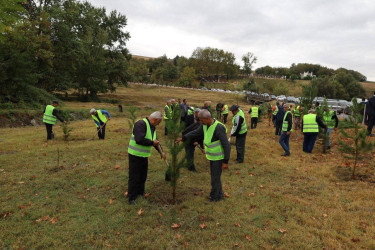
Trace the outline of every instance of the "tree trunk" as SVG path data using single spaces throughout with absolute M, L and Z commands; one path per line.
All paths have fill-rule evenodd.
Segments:
M 356 149 L 355 152 L 355 159 L 353 169 L 352 175 L 352 179 L 355 179 L 355 173 L 356 167 L 358 156 L 358 149 Z

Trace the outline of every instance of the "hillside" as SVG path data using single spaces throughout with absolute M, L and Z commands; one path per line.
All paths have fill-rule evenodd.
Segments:
M 197 149 L 195 158 L 198 174 L 183 170 L 177 189 L 178 205 L 171 205 L 171 188 L 164 180 L 165 165 L 155 151 L 150 159 L 148 178 L 146 185 L 147 198 L 138 200 L 136 206 L 129 206 L 124 195 L 127 189 L 128 173 L 128 160 L 126 151 L 131 132 L 128 125 L 127 113 L 118 113 L 114 104 L 67 102 L 65 108 L 89 111 L 91 107 L 108 109 L 113 116 L 108 126 L 106 141 L 90 140 L 95 132 L 94 122 L 90 120 L 72 122 L 73 131 L 69 141 L 63 142 L 60 125 L 55 126 L 56 140 L 45 144 L 45 130 L 43 126 L 20 128 L 4 128 L 0 130 L 4 136 L 0 140 L 1 173 L 0 184 L 0 248 L 181 248 L 229 249 L 239 247 L 248 249 L 259 248 L 375 248 L 375 220 L 373 214 L 375 176 L 373 159 L 375 152 L 362 163 L 359 172 L 359 180 L 351 181 L 349 163 L 337 150 L 338 132 L 334 132 L 333 151 L 323 156 L 319 142 L 310 156 L 302 153 L 302 135 L 300 131 L 293 132 L 291 139 L 292 157 L 280 158 L 282 151 L 273 130 L 266 121 L 261 122 L 256 130 L 249 131 L 246 146 L 245 163 L 234 165 L 235 151 L 233 147 L 228 171 L 224 171 L 222 178 L 224 191 L 228 197 L 223 201 L 214 204 L 207 201 L 210 188 L 209 166 L 204 156 Z M 121 99 L 124 105 L 135 105 L 138 109 L 138 118 L 144 117 L 154 110 L 161 110 L 168 98 L 187 98 L 189 103 L 200 106 L 206 100 L 212 100 L 214 106 L 219 100 L 228 104 L 239 103 L 247 113 L 249 108 L 243 99 L 231 94 L 215 93 L 192 90 L 131 85 L 131 88 L 119 88 L 115 94 L 107 94 L 106 97 Z M 158 137 L 164 146 L 166 142 L 163 122 L 157 129 Z M 180 228 L 172 229 L 174 223 L 179 224 Z

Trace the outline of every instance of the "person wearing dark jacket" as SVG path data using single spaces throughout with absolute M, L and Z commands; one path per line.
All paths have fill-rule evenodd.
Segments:
M 233 127 L 232 128 L 231 133 L 231 137 L 235 137 L 236 139 L 236 146 L 237 156 L 236 163 L 243 163 L 244 159 L 245 149 L 246 138 L 247 132 L 247 128 L 246 121 L 244 113 L 236 104 L 229 108 L 233 115 L 232 122 Z
M 375 91 L 374 94 L 368 101 L 368 105 L 366 107 L 366 112 L 368 115 L 368 124 L 367 128 L 368 132 L 368 136 L 372 136 L 371 137 L 375 136 L 375 134 L 372 134 L 372 130 L 374 126 L 375 122 Z
M 283 119 L 281 136 L 280 137 L 279 142 L 282 147 L 284 150 L 285 152 L 280 156 L 290 156 L 290 152 L 289 141 L 292 129 L 293 120 L 293 116 L 289 109 L 288 105 L 284 104 L 283 108 L 285 112 Z
M 278 98 L 276 103 L 278 110 L 276 116 L 276 128 L 275 135 L 281 135 L 282 124 L 283 122 L 284 114 L 283 105 L 280 105 L 278 101 Z
M 52 103 L 52 105 L 47 105 L 44 111 L 43 120 L 44 124 L 45 123 L 47 134 L 47 140 L 50 140 L 54 138 L 54 134 L 52 130 L 53 129 L 53 125 L 55 125 L 57 121 L 57 119 L 64 123 L 66 123 L 59 115 L 59 114 L 56 108 L 59 104 L 58 101 L 54 100 Z
M 194 163 L 194 156 L 196 144 L 195 146 L 196 141 L 203 149 L 203 140 L 198 138 L 191 138 L 186 141 L 185 148 L 185 153 L 186 159 L 188 163 L 188 170 L 193 172 L 197 172 Z M 201 125 L 199 121 L 198 114 L 200 111 L 199 107 L 194 110 L 193 119 L 194 121 L 186 127 L 182 133 L 183 136 L 189 133 L 190 132 L 195 130 L 201 126 L 199 125 Z
M 159 125 L 163 118 L 163 116 L 161 112 L 156 111 L 148 117 L 138 121 L 134 125 L 133 130 L 129 144 L 128 150 L 129 158 L 129 169 L 128 192 L 129 205 L 134 205 L 135 201 L 138 196 L 143 196 L 145 192 L 145 183 L 147 178 L 148 166 L 148 159 L 151 155 L 152 147 L 153 147 L 160 153 L 162 158 L 166 159 L 165 153 L 160 152 L 158 147 L 160 143 L 157 139 L 155 126 Z
M 191 138 L 199 138 L 204 140 L 204 142 L 206 157 L 210 162 L 211 182 L 211 190 L 209 200 L 215 202 L 220 200 L 224 198 L 224 194 L 222 189 L 221 176 L 223 169 L 228 169 L 228 163 L 230 156 L 230 144 L 227 137 L 225 125 L 219 122 L 211 117 L 211 113 L 207 110 L 201 110 L 198 115 L 201 125 L 195 130 L 191 132 L 176 140 L 176 143 L 187 140 Z
M 314 147 L 315 142 L 319 132 L 319 126 L 327 130 L 327 126 L 321 121 L 320 117 L 315 114 L 313 109 L 311 109 L 307 115 L 304 115 L 302 123 L 302 131 L 304 135 L 303 147 L 303 151 L 307 153 L 312 153 L 312 151 Z

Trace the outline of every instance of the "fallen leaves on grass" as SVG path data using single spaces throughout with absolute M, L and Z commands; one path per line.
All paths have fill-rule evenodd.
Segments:
M 326 214 L 321 215 L 325 218 L 329 216 Z
M 129 196 L 128 195 L 128 191 L 125 191 L 124 194 L 125 197 Z
M 148 198 L 150 195 L 150 193 L 146 193 L 145 196 L 145 198 Z
M 241 227 L 239 223 L 235 222 L 234 225 L 237 227 Z
M 9 211 L 7 212 L 3 215 L 4 214 L 0 214 L 0 216 L 4 217 L 2 218 L 8 218 L 6 217 L 10 216 L 11 213 Z
M 279 232 L 283 234 L 287 233 L 286 232 L 286 229 L 278 229 Z
M 256 196 L 255 195 L 255 193 L 251 193 L 247 196 L 252 197 Z
M 171 227 L 174 229 L 177 229 L 181 227 L 181 224 L 175 223 L 174 224 L 173 223 Z
M 355 243 L 361 242 L 360 241 L 360 239 L 358 238 L 352 238 L 351 241 Z
M 188 248 L 189 246 L 188 242 L 186 240 L 184 244 L 185 248 Z
M 116 198 L 114 197 L 113 197 L 109 199 L 109 204 L 113 204 L 113 203 Z
M 221 223 L 216 223 L 215 225 L 217 228 L 220 224 Z
M 144 209 L 140 208 L 137 213 L 139 217 L 141 215 L 142 215 L 144 211 L 142 210 Z
M 214 235 L 211 236 L 212 240 L 215 240 L 217 237 Z
M 259 188 L 263 188 L 264 186 L 263 185 L 259 185 Z
M 224 195 L 224 197 L 229 198 L 231 196 L 229 194 L 225 192 Z
M 248 235 L 246 235 L 246 239 L 250 242 L 252 241 L 252 238 Z
M 201 224 L 199 225 L 201 229 L 204 229 L 208 227 L 203 223 L 204 224 Z
M 116 164 L 115 167 L 116 170 L 119 170 L 120 169 L 120 165 L 118 164 Z
M 178 239 L 182 237 L 180 236 L 182 235 L 178 234 L 176 236 L 175 234 L 175 239 Z
M 54 217 L 50 219 L 50 221 L 53 225 L 54 224 L 57 222 L 57 217 Z
M 161 213 L 158 214 L 160 215 L 158 216 L 163 217 L 163 214 Z

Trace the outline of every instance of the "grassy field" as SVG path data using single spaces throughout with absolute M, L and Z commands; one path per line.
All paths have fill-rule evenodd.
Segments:
M 137 200 L 136 206 L 129 206 L 124 194 L 127 190 L 128 170 L 127 147 L 130 134 L 126 113 L 117 113 L 116 105 L 89 103 L 65 103 L 68 109 L 86 109 L 102 107 L 111 111 L 113 117 L 108 124 L 106 141 L 90 140 L 95 132 L 94 122 L 90 120 L 72 122 L 73 131 L 69 141 L 63 142 L 60 125 L 55 126 L 56 140 L 47 144 L 45 140 L 45 127 L 1 128 L 0 149 L 0 248 L 150 248 L 154 249 L 175 248 L 209 249 L 252 248 L 338 248 L 375 248 L 375 230 L 374 205 L 375 199 L 374 152 L 360 165 L 358 181 L 350 180 L 350 165 L 337 150 L 338 131 L 334 133 L 333 148 L 329 154 L 323 156 L 320 143 L 316 145 L 313 154 L 307 155 L 302 152 L 302 132 L 294 132 L 291 139 L 291 157 L 285 158 L 280 157 L 282 150 L 271 126 L 265 121 L 261 122 L 256 130 L 249 131 L 247 138 L 245 163 L 234 165 L 235 151 L 233 146 L 229 168 L 222 176 L 223 188 L 228 197 L 223 201 L 211 204 L 207 199 L 210 189 L 209 165 L 204 156 L 197 150 L 195 162 L 198 174 L 183 169 L 177 190 L 178 204 L 171 205 L 171 187 L 164 180 L 165 165 L 156 152 L 151 156 L 146 186 L 147 198 Z M 168 98 L 187 98 L 189 103 L 201 106 L 204 100 L 212 100 L 214 106 L 218 101 L 241 104 L 246 112 L 249 108 L 242 98 L 229 94 L 203 92 L 192 90 L 135 86 L 128 88 L 119 88 L 117 93 L 105 96 L 122 99 L 122 105 L 134 105 L 138 107 L 138 117 L 142 118 L 154 110 L 161 110 Z M 165 144 L 163 122 L 157 129 L 161 143 Z M 172 228 L 175 223 L 178 228 Z

